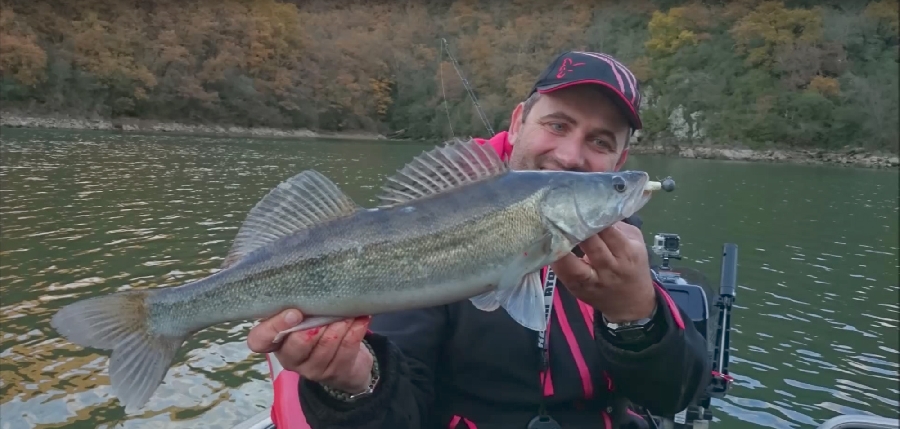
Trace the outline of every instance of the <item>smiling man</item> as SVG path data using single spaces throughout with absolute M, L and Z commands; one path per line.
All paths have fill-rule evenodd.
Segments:
M 652 276 L 638 220 L 630 218 L 581 243 L 573 252 L 543 271 L 548 332 L 535 333 L 514 322 L 506 312 L 486 312 L 476 309 L 469 300 L 438 307 L 378 315 L 372 318 L 338 322 L 318 330 L 292 333 L 279 344 L 271 344 L 277 333 L 297 325 L 303 315 L 292 309 L 255 326 L 247 339 L 251 350 L 261 353 L 274 351 L 283 368 L 300 373 L 300 404 L 310 428 L 630 428 L 647 428 L 649 422 L 629 410 L 629 401 L 654 413 L 675 413 L 685 408 L 707 384 L 710 373 L 705 341 Z M 566 52 L 557 57 L 539 77 L 529 97 L 512 111 L 510 129 L 482 142 L 494 148 L 515 170 L 536 169 L 616 172 L 626 162 L 630 135 L 641 126 L 639 85 L 632 72 L 609 55 L 585 52 Z

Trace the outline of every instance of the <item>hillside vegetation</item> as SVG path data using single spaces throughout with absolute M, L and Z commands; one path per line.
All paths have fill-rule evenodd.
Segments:
M 198 123 L 376 132 L 417 139 L 448 138 L 451 124 L 456 135 L 483 135 L 487 132 L 439 41 L 444 37 L 495 130 L 507 128 L 510 110 L 523 99 L 540 70 L 558 53 L 570 49 L 607 51 L 632 67 L 645 87 L 645 128 L 641 142 L 687 141 L 709 145 L 762 147 L 771 143 L 788 147 L 834 149 L 852 146 L 870 150 L 898 151 L 898 1 L 680 1 L 664 0 L 600 1 L 392 1 L 158 0 L 82 0 L 77 2 L 9 0 L 0 2 L 0 94 L 4 108 L 35 114 L 57 113 L 86 117 L 150 119 Z

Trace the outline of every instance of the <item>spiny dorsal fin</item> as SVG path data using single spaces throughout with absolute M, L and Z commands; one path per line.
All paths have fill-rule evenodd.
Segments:
M 308 170 L 298 174 L 283 182 L 273 189 L 251 209 L 239 230 L 232 246 L 222 265 L 223 269 L 229 267 L 254 250 L 285 236 L 320 223 L 349 215 L 360 209 L 358 205 L 341 191 L 332 181 L 314 170 Z
M 395 174 L 389 177 L 377 198 L 382 201 L 381 207 L 389 207 L 434 195 L 469 184 L 504 174 L 508 171 L 508 167 L 488 144 L 481 145 L 472 139 L 467 140 L 455 140 L 429 151 L 425 151 L 408 163 Z

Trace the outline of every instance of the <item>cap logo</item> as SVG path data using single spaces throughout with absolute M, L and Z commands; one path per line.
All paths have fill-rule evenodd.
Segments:
M 585 64 L 584 62 L 577 63 L 573 63 L 573 61 L 569 58 L 565 58 L 562 63 L 558 70 L 558 73 L 556 74 L 556 78 L 559 79 L 563 78 L 566 74 L 574 71 L 573 67 L 581 66 Z
M 637 89 L 637 84 L 636 79 L 629 69 L 612 57 L 606 54 L 602 54 L 589 52 L 579 52 L 579 53 L 593 57 L 605 62 L 610 66 L 618 84 L 620 90 L 624 95 L 630 92 L 629 102 L 637 107 L 640 103 L 640 95 Z M 626 84 L 628 88 L 626 93 Z

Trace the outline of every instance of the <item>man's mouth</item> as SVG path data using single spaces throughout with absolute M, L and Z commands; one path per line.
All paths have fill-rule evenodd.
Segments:
M 538 167 L 539 170 L 544 171 L 565 171 L 565 169 L 558 166 L 552 165 L 542 165 Z

